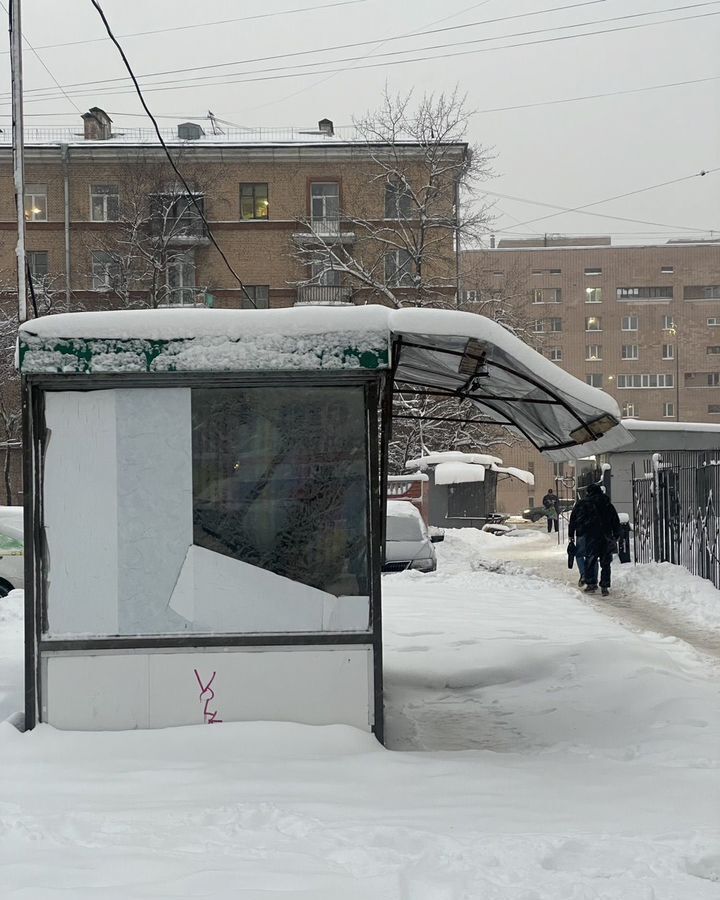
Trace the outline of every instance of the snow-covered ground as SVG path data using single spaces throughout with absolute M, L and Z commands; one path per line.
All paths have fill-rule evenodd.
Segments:
M 576 589 L 527 572 L 527 561 L 558 558 L 549 537 L 534 531 L 503 538 L 460 530 L 438 545 L 438 573 L 391 575 L 384 583 L 388 751 L 364 734 L 345 727 L 315 728 L 283 723 L 255 723 L 124 733 L 68 733 L 42 727 L 27 735 L 0 724 L 0 864 L 3 897 L 13 900 L 191 898 L 274 900 L 708 900 L 720 896 L 720 701 L 716 665 L 676 639 L 628 630 L 589 604 Z M 0 616 L 0 698 L 3 713 L 18 700 L 20 605 L 13 599 Z

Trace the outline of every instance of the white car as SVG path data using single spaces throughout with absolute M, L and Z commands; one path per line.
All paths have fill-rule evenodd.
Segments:
M 443 540 L 443 535 L 429 535 L 426 524 L 417 508 L 410 501 L 394 500 L 387 500 L 385 557 L 383 572 L 398 572 L 410 569 L 422 572 L 433 572 L 437 567 L 436 553 L 433 544 Z
M 22 507 L 6 507 L 0 507 L 0 597 L 5 597 L 12 589 L 24 588 L 24 574 L 23 511 Z

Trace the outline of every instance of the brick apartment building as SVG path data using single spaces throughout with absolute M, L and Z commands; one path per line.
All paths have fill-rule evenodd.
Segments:
M 28 256 L 35 285 L 49 287 L 68 308 L 105 308 L 109 306 L 199 304 L 230 306 L 284 307 L 304 302 L 382 301 L 382 295 L 333 268 L 328 249 L 340 245 L 364 258 L 374 280 L 412 291 L 416 264 L 403 241 L 383 243 L 373 239 L 382 228 L 385 236 L 414 229 L 412 197 L 388 173 L 397 165 L 412 182 L 414 172 L 423 173 L 425 150 L 411 141 L 372 145 L 356 133 L 338 134 L 327 118 L 314 129 L 242 131 L 206 135 L 200 125 L 186 122 L 164 137 L 232 267 L 246 286 L 246 295 L 220 257 L 193 205 L 188 202 L 153 133 L 147 130 L 116 129 L 103 111 L 95 107 L 86 114 L 77 132 L 54 130 L 27 133 L 25 148 L 25 206 Z M 10 143 L 0 147 L 0 289 L 12 290 L 14 283 L 15 214 Z M 433 283 L 454 298 L 457 285 L 457 255 L 454 248 L 455 185 L 449 185 L 444 196 L 433 200 L 443 205 L 448 226 L 429 262 Z M 445 147 L 460 160 L 468 152 L 465 143 Z M 392 165 L 377 163 L 383 154 L 394 156 Z
M 39 313 L 146 306 L 288 307 L 298 304 L 386 303 L 394 297 L 434 305 L 438 297 L 451 305 L 456 297 L 459 271 L 455 238 L 457 183 L 469 150 L 464 142 L 383 137 L 380 128 L 373 139 L 355 129 L 336 129 L 328 118 L 309 129 L 234 129 L 207 135 L 200 124 L 185 122 L 162 135 L 205 217 L 209 230 L 169 163 L 152 130 L 118 127 L 96 106 L 83 115 L 77 129 L 28 129 L 25 136 L 25 209 L 27 258 Z M 6 337 L 0 370 L 0 465 L 4 470 L 4 502 L 18 501 L 20 418 L 16 379 L 12 379 L 12 315 L 16 308 L 16 218 L 10 133 L 0 134 L 0 310 Z M 210 239 L 212 234 L 242 283 L 242 287 Z M 342 264 L 357 261 L 353 275 Z
M 613 395 L 625 416 L 651 420 L 720 422 L 720 241 L 695 243 L 681 241 L 649 246 L 613 246 L 608 235 L 588 238 L 557 238 L 522 240 L 501 240 L 495 249 L 463 252 L 463 273 L 482 271 L 485 289 L 501 292 L 509 279 L 515 292 L 521 290 L 543 353 L 566 371 Z M 572 473 L 567 464 L 552 464 L 526 444 L 503 450 L 504 463 L 535 471 L 535 491 L 508 482 L 498 491 L 498 502 L 506 512 L 517 513 L 529 505 L 536 505 L 557 476 Z

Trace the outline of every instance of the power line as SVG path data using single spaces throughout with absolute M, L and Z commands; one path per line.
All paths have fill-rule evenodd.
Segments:
M 442 28 L 411 32 L 405 34 L 329 46 L 325 45 L 314 48 L 264 56 L 198 66 L 186 66 L 177 69 L 140 73 L 138 79 L 156 78 L 165 75 L 203 71 L 239 65 L 245 66 L 261 62 L 268 62 L 276 60 L 374 45 L 378 48 L 391 41 L 496 23 L 514 19 L 522 18 L 606 2 L 606 0 L 584 0 L 571 5 L 549 8 L 523 14 L 518 14 Z M 127 75 L 110 78 L 77 82 L 66 84 L 66 88 L 101 85 L 128 81 Z M 482 38 L 482 42 L 497 40 L 507 37 L 525 36 L 578 26 L 568 25 L 514 33 L 508 35 Z M 427 48 L 413 48 L 402 51 L 398 50 L 384 55 L 393 55 L 397 53 L 412 53 L 418 50 L 432 49 L 462 45 L 462 43 L 455 42 Z M 342 58 L 331 62 L 340 62 L 364 60 L 366 56 Z M 31 89 L 25 93 L 43 93 L 48 87 Z M 329 60 L 322 60 L 306 65 L 326 65 Z M 190 80 L 200 80 L 201 76 L 191 76 Z M 710 0 L 717 5 L 720 0 Z M 446 17 L 438 21 L 445 21 L 451 17 Z M 278 67 L 272 67 L 269 71 L 275 71 Z M 638 15 L 651 15 L 654 13 L 644 13 Z M 225 77 L 220 75 L 207 77 Z M 485 4 L 491 0 L 484 0 Z M 614 21 L 614 19 L 600 21 Z
M 619 216 L 598 212 L 591 212 L 588 208 L 693 179 L 720 171 L 720 166 L 675 179 L 626 192 L 612 197 L 571 208 L 490 191 L 484 191 L 487 195 L 503 199 L 539 206 L 556 210 L 553 214 L 523 221 L 514 226 L 510 226 L 504 230 L 508 232 L 517 228 L 533 224 L 561 214 L 576 213 L 609 219 L 689 232 L 712 232 L 718 229 L 704 228 L 695 228 L 679 225 L 662 223 Z
M 40 63 L 64 96 L 68 101 L 76 110 L 80 114 L 81 110 L 66 92 L 63 87 L 43 60 L 37 51 L 30 42 L 24 32 L 22 37 L 28 47 Z M 10 17 L 10 13 L 4 3 L 0 2 L 0 6 L 9 18 Z
M 569 98 L 561 98 L 516 105 L 475 110 L 469 115 L 479 115 L 491 113 L 520 110 L 596 99 L 647 92 L 661 89 L 698 84 L 720 79 L 720 74 L 706 77 L 629 89 L 599 93 Z
M 330 74 L 325 77 L 274 100 L 252 106 L 247 109 L 254 110 L 277 104 L 293 98 L 298 95 L 321 85 L 329 81 L 334 78 L 334 74 Z M 486 5 L 493 0 L 481 0 L 481 1 L 463 9 L 458 12 L 427 23 L 426 27 L 442 23 L 470 11 Z M 368 54 L 368 57 L 372 56 L 392 38 L 389 37 L 376 45 Z M 405 38 L 413 33 L 407 33 L 398 37 Z M 539 13 L 532 12 L 526 15 L 534 15 Z M 596 2 L 605 2 L 605 0 L 596 0 Z M 355 67 L 348 67 L 351 70 Z
M 337 2 L 298 8 L 292 8 L 273 12 L 235 18 L 168 27 L 164 28 L 118 35 L 118 38 L 128 38 L 187 30 L 193 30 L 220 25 L 225 25 L 239 22 L 271 18 L 318 10 L 324 10 L 333 8 L 359 4 L 367 2 L 367 0 L 343 0 Z M 68 42 L 40 45 L 37 49 L 50 49 L 98 43 L 107 41 L 108 37 L 102 37 Z M 2 50 L 0 55 L 7 55 L 10 51 Z
M 159 141 L 171 166 L 185 189 L 188 196 L 198 213 L 205 226 L 207 235 L 223 260 L 227 268 L 236 280 L 245 296 L 252 306 L 256 307 L 255 301 L 251 298 L 242 281 L 233 268 L 217 241 L 206 218 L 203 210 L 178 167 L 164 141 L 158 125 L 147 104 L 131 66 L 121 45 L 114 34 L 102 8 L 97 0 L 90 0 L 100 16 L 110 39 L 116 47 L 135 87 L 139 99 L 153 126 Z
M 474 54 L 525 47 L 652 27 L 720 15 L 720 10 L 652 22 L 642 22 L 636 24 L 516 43 L 437 55 L 393 60 L 385 62 L 331 69 L 320 72 L 298 72 L 286 75 L 278 74 L 290 70 L 349 62 L 362 62 L 367 56 L 354 56 L 333 60 L 324 60 L 239 72 L 184 78 L 150 84 L 145 89 L 146 93 L 169 90 L 182 90 L 186 88 L 246 83 L 261 80 L 274 80 L 321 74 L 337 74 L 351 68 L 357 70 L 379 68 L 386 66 L 445 59 Z M 613 17 L 568 25 L 561 25 L 497 36 L 392 51 L 380 55 L 385 57 L 485 43 L 517 37 L 527 37 L 548 32 L 580 28 L 705 6 L 717 6 L 720 0 L 711 0 L 709 2 Z M 196 68 L 195 70 L 270 61 L 279 57 L 274 55 L 231 63 L 220 63 Z M 67 84 L 66 88 L 79 88 L 128 80 L 124 77 Z M 281 58 L 331 51 L 352 45 L 340 45 L 336 47 L 320 48 L 281 54 Z M 98 86 L 93 95 L 116 96 L 134 92 Z M 56 95 L 48 94 L 48 88 L 34 88 L 25 94 L 47 93 L 45 97 L 33 97 L 27 102 L 37 102 L 54 99 Z M 150 73 L 142 77 L 151 78 L 192 70 L 184 69 Z M 362 41 L 355 46 L 363 46 L 376 41 Z M 85 95 L 87 91 L 71 91 L 75 95 Z M 261 74 L 262 78 L 247 77 Z

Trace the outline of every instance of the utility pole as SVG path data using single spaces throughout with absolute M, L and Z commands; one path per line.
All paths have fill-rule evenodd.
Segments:
M 22 52 L 22 38 L 20 0 L 11 0 L 9 21 L 12 94 L 12 123 L 14 180 L 17 217 L 17 243 L 16 247 L 17 267 L 18 311 L 19 324 L 27 321 L 27 297 L 26 274 L 24 195 L 24 152 L 23 107 Z

